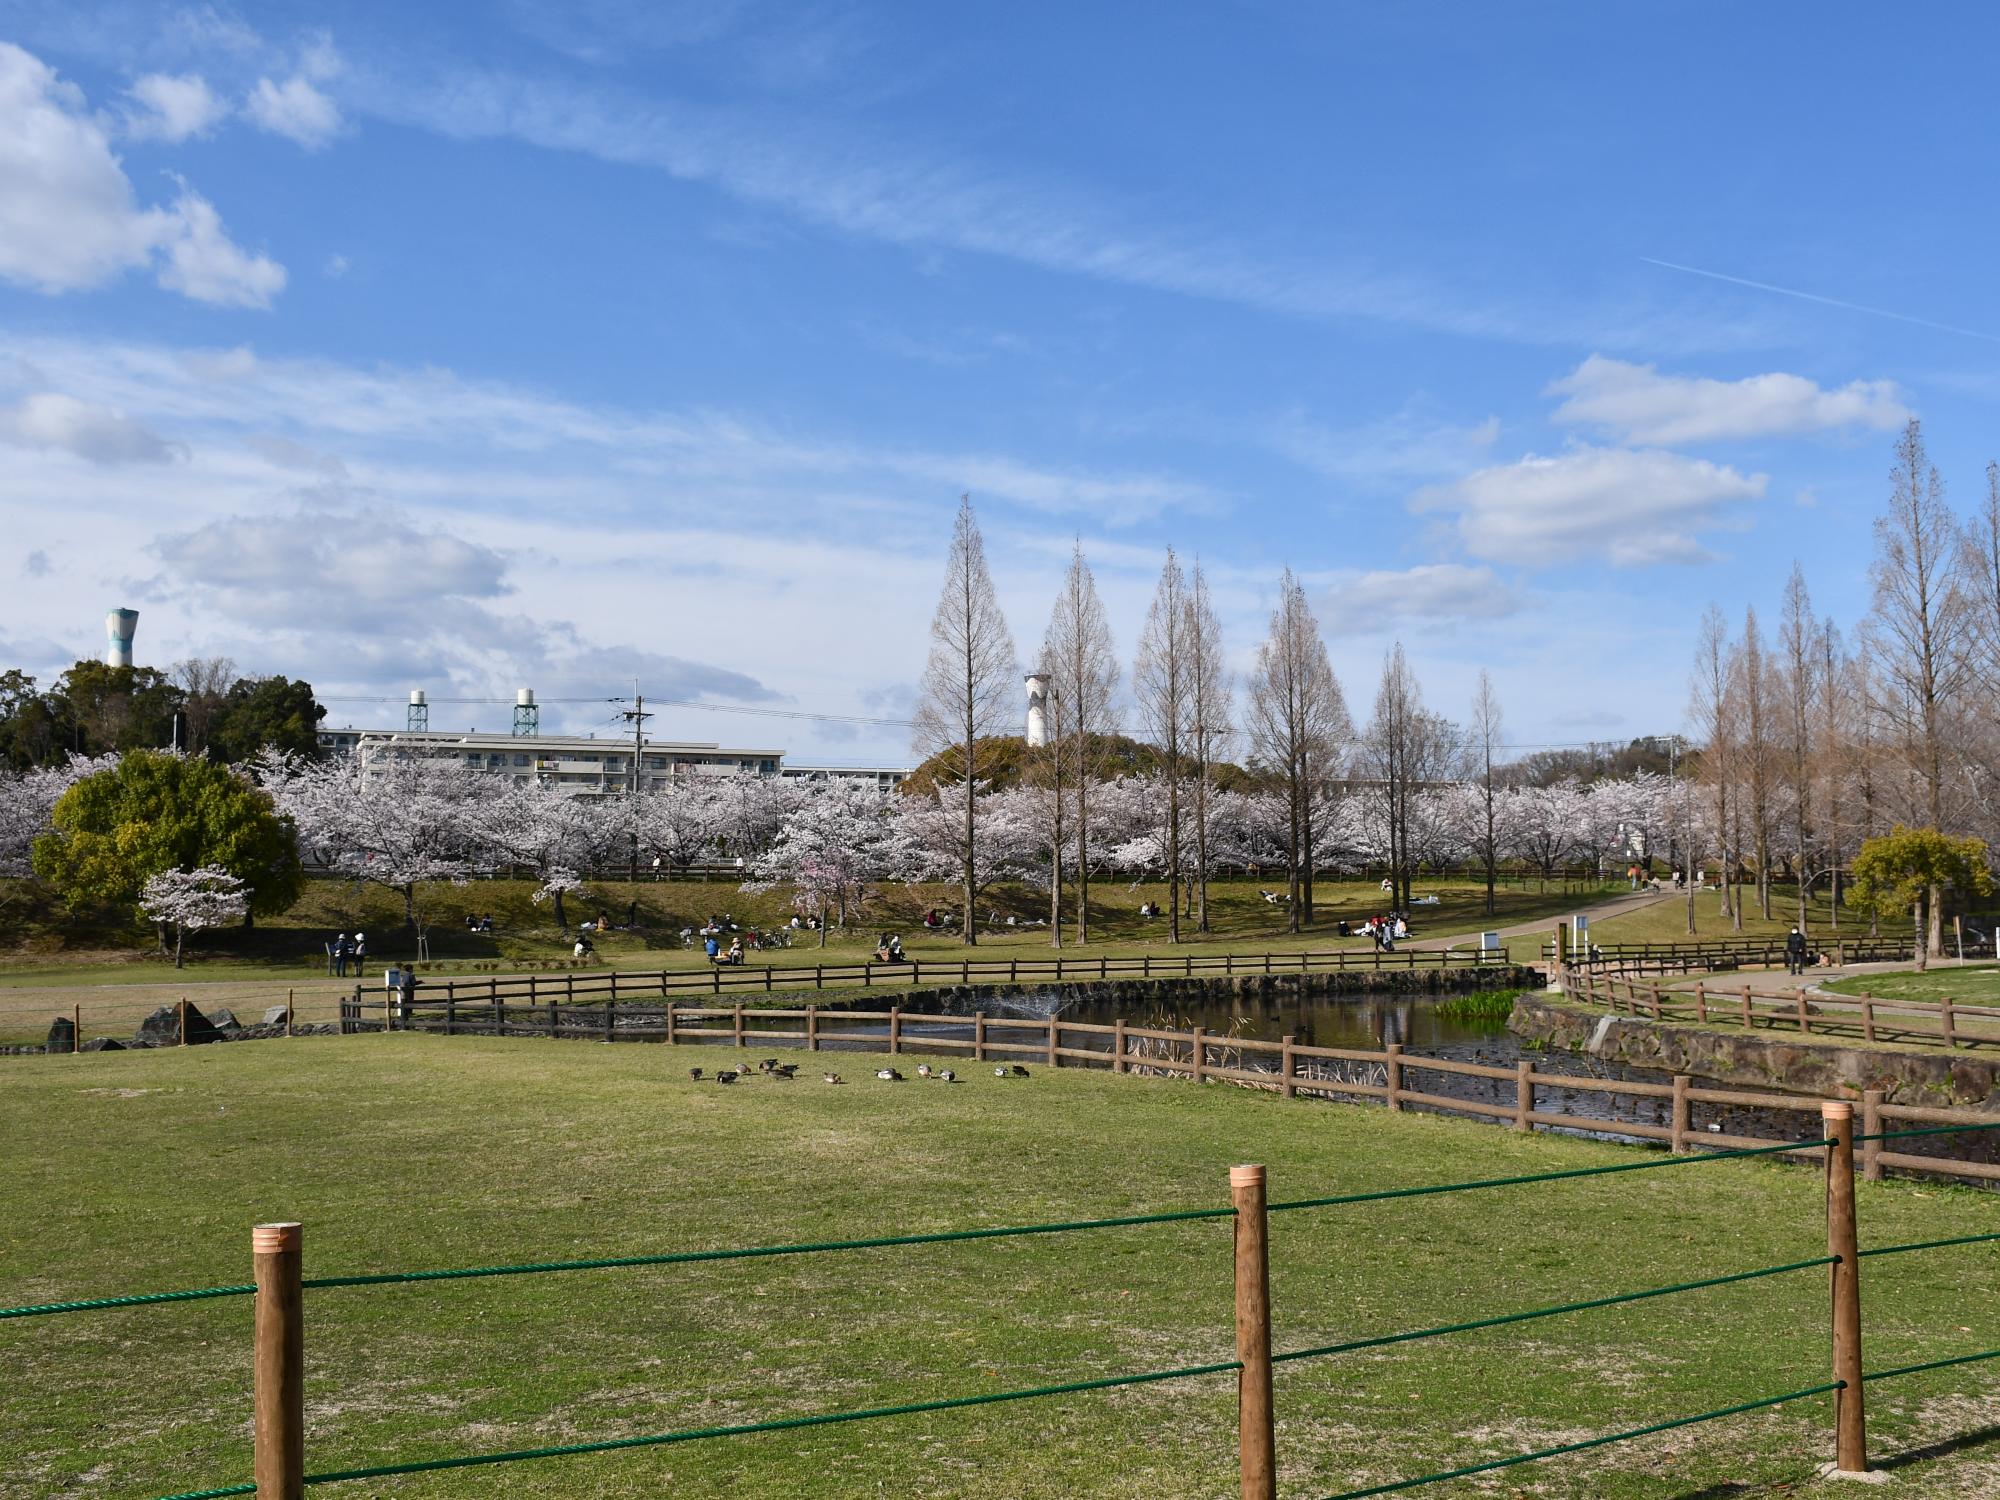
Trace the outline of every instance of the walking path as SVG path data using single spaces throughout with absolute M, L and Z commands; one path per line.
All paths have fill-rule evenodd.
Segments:
M 1535 920 L 1493 928 L 1478 929 L 1450 936 L 1413 940 L 1403 945 L 1421 951 L 1436 951 L 1456 947 L 1470 940 L 1476 941 L 1483 931 L 1495 931 L 1503 941 L 1508 938 L 1547 934 L 1557 922 L 1572 922 L 1577 915 L 1595 921 L 1648 907 L 1685 894 L 1670 889 L 1661 891 L 1641 890 L 1583 907 L 1562 916 L 1546 916 Z

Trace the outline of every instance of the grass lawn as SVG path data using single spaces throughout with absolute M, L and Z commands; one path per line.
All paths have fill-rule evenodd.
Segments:
M 1955 1002 L 1989 1006 L 2000 1005 L 2000 965 L 1946 965 L 1924 971 L 1913 970 L 1868 973 L 1830 982 L 1823 987 L 1837 993 L 1865 994 L 1882 999 L 1906 999 L 1936 1002 L 1948 996 Z
M 77 925 L 24 881 L 0 881 L 0 941 L 12 946 L 0 959 L 0 989 L 122 983 L 187 983 L 241 979 L 283 984 L 325 978 L 323 944 L 336 933 L 362 929 L 370 936 L 370 976 L 412 950 L 399 897 L 376 888 L 315 879 L 292 911 L 260 923 L 255 931 L 202 934 L 185 971 L 151 955 L 150 934 L 121 923 Z M 618 928 L 597 940 L 599 968 L 705 968 L 704 954 L 680 946 L 679 931 L 727 911 L 742 925 L 773 929 L 791 915 L 783 893 L 743 893 L 734 881 L 593 882 L 589 895 L 568 904 L 572 922 L 605 913 Z M 568 966 L 571 949 L 547 907 L 533 905 L 529 881 L 483 881 L 463 887 L 440 887 L 427 898 L 435 972 L 513 972 L 525 965 Z M 1334 924 L 1383 909 L 1384 897 L 1375 881 L 1322 882 L 1317 890 L 1315 929 L 1296 936 L 1288 933 L 1286 908 L 1263 901 L 1258 890 L 1283 884 L 1269 878 L 1221 881 L 1211 885 L 1211 937 L 1197 943 L 1190 922 L 1182 928 L 1192 951 L 1284 951 L 1342 943 L 1365 948 L 1365 939 L 1335 937 Z M 1418 882 L 1418 893 L 1440 899 L 1417 913 L 1421 936 L 1442 936 L 1567 913 L 1600 895 L 1600 887 L 1502 888 L 1493 920 L 1483 916 L 1483 888 L 1462 878 Z M 847 961 L 871 951 L 881 930 L 897 931 L 916 956 L 961 955 L 965 946 L 949 933 L 927 934 L 919 923 L 927 907 L 950 908 L 954 896 L 947 887 L 883 885 L 845 931 L 829 932 L 828 957 Z M 1092 884 L 1092 953 L 1133 953 L 1166 949 L 1166 923 L 1137 916 L 1142 903 L 1166 901 L 1165 886 L 1105 880 Z M 980 953 L 1047 952 L 1047 928 L 1003 928 L 980 933 Z M 1002 887 L 980 904 L 1026 920 L 1046 913 L 1046 898 L 1030 891 Z M 800 933 L 793 948 L 767 954 L 773 963 L 811 963 L 819 950 L 813 933 Z M 481 935 L 464 929 L 467 914 L 491 914 L 497 931 Z M 636 901 L 637 924 L 622 931 L 627 909 Z
M 246 1280 L 250 1224 L 291 1217 L 307 1223 L 307 1275 L 635 1254 L 1203 1207 L 1223 1203 L 1232 1162 L 1268 1163 L 1274 1199 L 1634 1160 L 1629 1149 L 1452 1121 L 1077 1070 L 1003 1082 L 973 1068 L 963 1085 L 876 1083 L 867 1057 L 798 1054 L 810 1077 L 833 1065 L 848 1087 L 749 1079 L 729 1089 L 691 1084 L 685 1069 L 732 1052 L 394 1035 L 54 1059 L 5 1064 L 0 1123 L 15 1144 L 0 1221 L 0 1305 Z M 1230 1228 L 1217 1221 L 880 1251 L 307 1293 L 310 1470 L 626 1435 L 1004 1389 L 1229 1358 Z M 1811 1272 L 1280 1368 L 1277 1385 L 1282 1494 L 1315 1497 L 1827 1381 L 1825 1273 Z M 1279 1351 L 1809 1258 L 1823 1248 L 1822 1179 L 1810 1168 L 1738 1161 L 1273 1216 L 1273 1288 Z M 323 1488 L 328 1496 L 1217 1496 L 1233 1492 L 1233 1381 L 1222 1377 L 804 1431 Z M 0 1323 L 0 1497 L 145 1497 L 248 1478 L 248 1298 Z M 1830 1444 L 1825 1397 L 1518 1470 L 1437 1493 L 1599 1497 L 1847 1494 L 1810 1478 Z M 2000 1491 L 2000 1371 L 1976 1364 L 1872 1388 L 1871 1453 L 1900 1467 L 1900 1496 L 1976 1496 Z M 1869 1261 L 1864 1312 L 1871 1368 L 2000 1346 L 1990 1245 Z M 1864 1244 L 2000 1229 L 2000 1198 L 1960 1187 L 1859 1183 Z

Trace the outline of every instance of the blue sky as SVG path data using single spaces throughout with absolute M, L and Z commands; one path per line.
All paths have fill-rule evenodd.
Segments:
M 0 657 L 45 672 L 98 647 L 106 607 L 139 607 L 141 660 L 216 653 L 313 680 L 343 723 L 396 718 L 374 695 L 599 697 L 620 692 L 865 719 L 907 711 L 957 494 L 972 492 L 1022 653 L 1039 642 L 1066 551 L 1080 536 L 1128 656 L 1166 544 L 1205 561 L 1239 660 L 1253 653 L 1281 567 L 1305 576 L 1359 717 L 1389 641 L 1402 638 L 1436 708 L 1460 714 L 1482 665 L 1493 671 L 1520 745 L 1674 730 L 1701 608 L 1771 607 L 1797 558 L 1823 611 L 1856 619 L 1896 427 L 1920 415 L 1953 500 L 1973 507 L 1999 444 L 2000 291 L 1988 273 L 1996 134 L 1984 71 L 2000 26 L 1984 6 L 1940 6 L 1913 20 L 1863 5 L 846 7 L 790 4 L 48 5 L 0 0 L 0 515 Z M 903 759 L 897 728 L 670 708 L 656 732 L 786 748 L 803 759 Z M 501 726 L 500 708 L 441 707 L 440 727 Z M 609 708 L 551 706 L 549 724 L 592 728 Z

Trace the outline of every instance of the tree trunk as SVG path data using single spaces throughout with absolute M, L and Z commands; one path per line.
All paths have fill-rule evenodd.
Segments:
M 175 966 L 177 970 L 183 968 L 183 955 L 184 929 L 177 924 L 175 931 L 175 941 L 174 954 Z
M 566 935 L 568 931 L 564 902 L 564 893 L 559 887 L 553 891 L 554 914 L 558 923 L 559 931 Z

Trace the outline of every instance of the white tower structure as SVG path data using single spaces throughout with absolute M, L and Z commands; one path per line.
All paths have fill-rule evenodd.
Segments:
M 517 691 L 514 710 L 513 735 L 520 737 L 535 737 L 539 730 L 539 709 L 532 689 L 523 687 Z
M 134 664 L 133 643 L 138 615 L 136 610 L 121 608 L 110 611 L 106 616 L 107 644 L 104 659 L 105 664 L 112 667 L 130 667 Z
M 429 728 L 429 708 L 424 690 L 419 689 L 410 691 L 406 719 L 406 729 L 411 732 L 427 732 Z
M 1027 695 L 1026 745 L 1030 748 L 1039 748 L 1047 745 L 1047 727 L 1046 712 L 1049 681 L 1047 675 L 1038 672 L 1029 674 L 1025 679 Z

